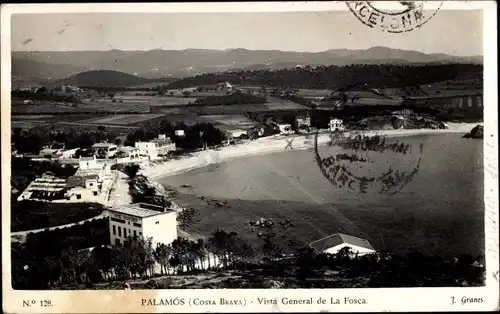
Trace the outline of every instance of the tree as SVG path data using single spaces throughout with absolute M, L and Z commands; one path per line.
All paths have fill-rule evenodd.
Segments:
M 211 267 L 209 254 L 210 254 L 208 247 L 208 244 L 204 241 L 205 240 L 200 238 L 197 241 L 198 250 L 197 248 L 198 256 L 199 260 L 200 258 L 200 264 L 203 269 L 204 266 L 204 262 L 206 258 L 208 262 L 208 270 Z
M 253 257 L 255 253 L 254 248 L 245 240 L 240 236 L 235 236 L 232 241 L 233 243 L 233 253 L 237 260 L 243 263 L 243 270 L 245 271 L 247 267 L 247 263 L 249 259 Z
M 162 243 L 160 243 L 156 248 L 154 252 L 154 256 L 157 263 L 160 264 L 161 268 L 161 272 L 162 276 L 163 274 L 164 269 L 166 274 L 169 274 L 169 261 L 171 257 L 172 253 L 172 246 L 170 245 L 166 245 Z
M 99 269 L 100 269 L 103 275 L 104 279 L 106 279 L 110 274 L 114 266 L 113 263 L 112 254 L 112 250 L 109 248 L 105 246 L 97 246 L 92 252 L 92 257 L 93 261 L 98 268 Z
M 123 170 L 125 174 L 127 174 L 130 179 L 131 179 L 135 178 L 140 169 L 140 166 L 137 164 L 132 164 L 130 165 L 126 165 Z
M 267 236 L 264 238 L 264 242 L 262 246 L 262 250 L 265 255 L 270 261 L 274 261 L 278 258 L 282 256 L 282 250 L 278 245 L 273 242 L 273 237 L 271 236 Z
M 216 229 L 218 230 L 214 231 L 209 239 L 210 246 L 213 252 L 223 264 L 224 268 L 227 268 L 228 264 L 227 247 L 227 243 L 228 235 L 225 231 L 221 229 Z
M 173 256 L 170 261 L 171 266 L 177 267 L 179 273 L 183 270 L 183 266 L 186 266 L 187 270 L 190 271 L 193 269 L 192 259 L 192 255 L 190 255 L 188 251 L 190 247 L 190 241 L 182 237 L 179 237 L 173 241 L 171 245 L 172 245 L 172 254 Z
M 314 249 L 310 248 L 303 248 L 298 250 L 296 254 L 297 258 L 296 259 L 296 265 L 298 266 L 298 270 L 297 277 L 304 279 L 310 277 L 313 273 L 313 269 L 315 265 L 315 259 L 317 255 Z

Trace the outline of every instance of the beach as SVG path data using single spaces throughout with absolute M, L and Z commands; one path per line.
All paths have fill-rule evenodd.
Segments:
M 157 180 L 165 176 L 175 175 L 188 171 L 237 158 L 283 151 L 309 149 L 314 147 L 314 140 L 315 135 L 277 135 L 259 139 L 241 144 L 224 147 L 220 149 L 211 149 L 197 152 L 189 156 L 174 160 L 170 160 L 155 164 L 153 163 L 145 163 L 141 164 L 141 173 L 153 180 Z M 367 136 L 382 135 L 389 137 L 407 136 L 433 134 L 464 133 L 469 133 L 471 129 L 477 125 L 485 125 L 482 123 L 448 123 L 448 129 L 400 129 L 368 131 L 356 131 L 346 132 L 345 135 L 354 134 L 362 134 Z M 318 134 L 317 145 L 325 145 L 329 140 L 330 133 L 326 130 Z

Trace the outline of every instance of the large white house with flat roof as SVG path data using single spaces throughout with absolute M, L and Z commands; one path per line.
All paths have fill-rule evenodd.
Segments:
M 122 245 L 127 238 L 131 237 L 133 238 L 142 237 L 146 239 L 152 238 L 153 243 L 153 247 L 161 243 L 168 245 L 174 241 L 177 237 L 177 215 L 174 209 L 149 204 L 137 203 L 108 209 L 110 237 L 112 245 Z
M 165 155 L 172 151 L 176 151 L 176 145 L 172 142 L 170 138 L 166 137 L 166 135 L 159 135 L 158 139 L 154 139 L 150 141 L 146 142 L 136 142 L 135 145 L 139 152 L 148 156 L 152 159 L 156 159 L 161 155 Z
M 118 149 L 117 145 L 110 143 L 97 143 L 92 146 L 92 149 L 95 156 L 103 158 L 108 158 L 112 157 L 116 154 Z

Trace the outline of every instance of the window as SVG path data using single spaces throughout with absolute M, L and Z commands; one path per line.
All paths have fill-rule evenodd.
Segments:
M 118 227 L 118 236 L 121 237 L 121 227 Z
M 93 191 L 93 195 L 96 196 L 98 195 L 98 192 L 97 191 Z
M 79 199 L 81 199 L 81 194 L 76 194 L 76 198 Z
M 133 237 L 136 238 L 137 238 L 137 234 L 135 229 L 133 232 Z
M 115 239 L 115 245 L 118 246 L 120 245 L 120 239 Z
M 120 223 L 125 224 L 125 220 L 115 218 L 111 218 L 111 222 L 112 221 Z
M 155 224 L 159 224 L 159 221 L 156 221 Z
M 127 235 L 127 229 L 125 228 L 123 228 L 124 236 L 126 239 Z
M 140 230 L 139 232 L 139 236 L 142 236 L 142 232 Z
M 133 223 L 133 226 L 138 227 L 140 228 L 141 226 L 141 224 L 139 223 Z
M 90 184 L 89 182 L 89 186 L 93 186 L 93 185 L 92 181 Z
M 116 235 L 116 226 L 114 225 L 112 225 L 113 235 L 117 236 Z

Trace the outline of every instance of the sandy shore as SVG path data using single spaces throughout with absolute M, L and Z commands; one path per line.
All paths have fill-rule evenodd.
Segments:
M 290 146 L 295 150 L 314 148 L 314 135 L 294 135 L 286 136 L 278 135 L 264 138 L 238 145 L 230 146 L 215 150 L 211 149 L 195 153 L 191 156 L 175 160 L 166 161 L 162 163 L 154 164 L 141 164 L 141 173 L 152 179 L 156 180 L 162 177 L 181 173 L 198 168 L 230 160 L 234 158 L 291 150 Z M 371 136 L 378 134 L 392 137 L 428 134 L 467 133 L 478 124 L 483 125 L 483 123 L 448 123 L 448 129 L 433 130 L 435 129 L 410 129 L 396 130 L 358 131 L 349 133 L 359 133 Z M 325 145 L 329 140 L 329 131 L 323 131 L 318 137 L 318 145 Z

